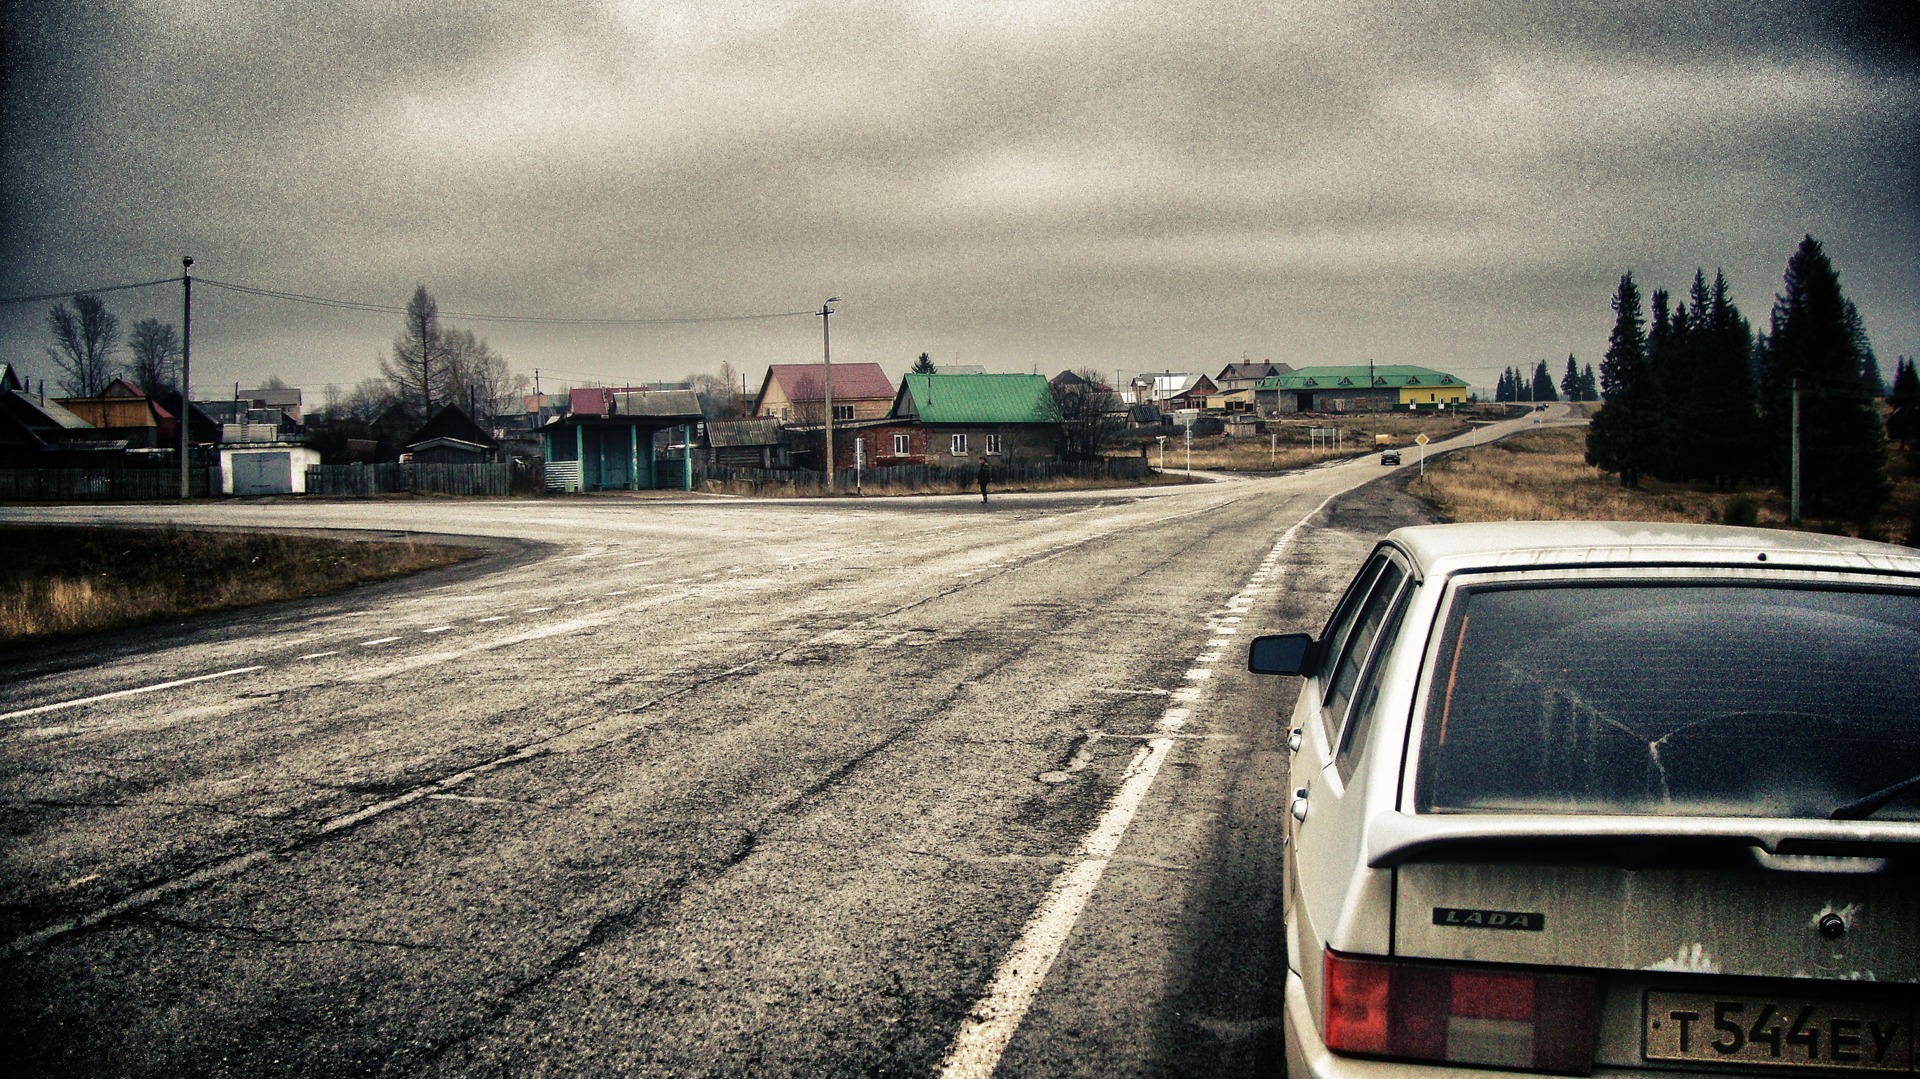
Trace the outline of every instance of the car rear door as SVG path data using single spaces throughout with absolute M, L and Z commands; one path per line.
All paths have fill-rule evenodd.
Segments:
M 1321 638 L 1324 654 L 1317 673 L 1304 684 L 1294 717 L 1302 737 L 1292 759 L 1288 857 L 1290 963 L 1307 984 L 1309 999 L 1317 1002 L 1321 947 L 1336 941 L 1341 948 L 1386 952 L 1388 944 L 1388 894 L 1361 895 L 1380 874 L 1369 874 L 1360 855 L 1360 834 L 1370 804 L 1363 773 L 1354 768 L 1353 732 L 1377 706 L 1377 670 L 1395 644 L 1413 584 L 1410 563 L 1398 549 L 1381 547 L 1358 575 Z

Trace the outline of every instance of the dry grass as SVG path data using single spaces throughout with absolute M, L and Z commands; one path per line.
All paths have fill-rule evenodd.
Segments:
M 1277 438 L 1264 435 L 1245 437 L 1207 436 L 1193 439 L 1192 468 L 1201 470 L 1266 472 L 1298 468 L 1337 456 L 1347 457 L 1376 451 L 1375 435 L 1388 435 L 1396 447 L 1412 448 L 1414 436 L 1424 433 L 1434 442 L 1469 429 L 1469 414 L 1461 410 L 1442 413 L 1386 413 L 1378 415 L 1331 415 L 1271 422 L 1270 430 Z M 1169 435 L 1165 445 L 1165 468 L 1177 470 L 1186 468 L 1187 456 L 1182 435 Z M 1310 432 L 1315 427 L 1341 429 L 1341 452 L 1314 445 Z M 1161 460 L 1158 447 L 1149 448 L 1150 460 L 1159 468 Z
M 411 542 L 358 542 L 244 533 L 37 527 L 10 527 L 0 531 L 9 554 L 0 564 L 0 644 L 99 630 L 342 590 L 355 584 L 389 578 L 470 559 L 477 553 L 470 549 Z
M 1616 475 L 1589 466 L 1584 462 L 1585 428 L 1555 428 L 1529 432 L 1486 446 L 1428 461 L 1426 476 L 1409 481 L 1407 490 L 1431 503 L 1439 514 L 1456 521 L 1559 520 L 1618 520 L 1696 523 L 1753 523 L 1765 527 L 1787 527 L 1789 509 L 1785 495 L 1762 487 L 1729 494 L 1698 486 L 1647 480 L 1639 491 L 1621 487 Z M 1920 504 L 1920 489 L 1909 469 L 1895 465 L 1896 498 L 1876 537 L 1914 543 L 1913 507 Z M 1841 531 L 1834 522 L 1806 521 L 1808 530 Z

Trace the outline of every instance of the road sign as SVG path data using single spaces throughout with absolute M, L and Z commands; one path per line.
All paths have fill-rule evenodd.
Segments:
M 1416 435 L 1415 442 L 1422 446 L 1428 444 L 1429 440 L 1428 436 L 1423 433 Z

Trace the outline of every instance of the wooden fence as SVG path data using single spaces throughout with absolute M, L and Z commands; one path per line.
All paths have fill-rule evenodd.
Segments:
M 372 496 L 399 493 L 424 493 L 454 495 L 505 496 L 510 492 L 513 468 L 510 464 L 405 463 L 357 464 L 310 466 L 306 472 L 306 488 L 309 495 L 340 496 Z
M 41 501 L 157 500 L 178 498 L 180 474 L 176 469 L 155 468 L 0 468 L 0 500 Z M 219 491 L 218 468 L 195 467 L 189 470 L 190 496 L 203 498 Z
M 990 484 L 996 488 L 1062 479 L 1097 480 L 1142 480 L 1150 471 L 1147 461 L 1136 456 L 1088 462 L 1012 461 L 991 465 Z M 977 467 L 943 468 L 924 464 L 861 469 L 858 478 L 859 489 L 886 492 L 933 492 L 977 489 Z M 695 469 L 696 486 L 749 487 L 756 493 L 808 493 L 824 489 L 825 473 L 806 470 L 769 470 L 711 465 Z M 841 469 L 835 474 L 840 490 L 849 491 L 857 486 L 854 469 Z

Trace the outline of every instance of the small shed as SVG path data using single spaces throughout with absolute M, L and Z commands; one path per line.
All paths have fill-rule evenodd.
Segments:
M 709 421 L 704 425 L 709 456 L 712 463 L 721 466 L 769 469 L 782 469 L 791 467 L 790 453 L 782 441 L 782 426 L 779 421 L 771 419 L 746 419 L 742 420 Z

